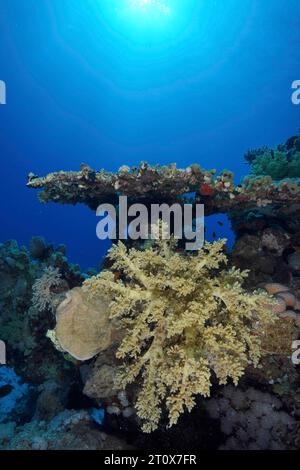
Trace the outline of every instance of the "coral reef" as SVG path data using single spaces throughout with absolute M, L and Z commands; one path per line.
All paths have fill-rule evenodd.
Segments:
M 274 180 L 280 180 L 286 178 L 300 178 L 300 132 L 299 134 L 288 139 L 288 141 L 284 144 L 279 145 L 275 150 L 266 147 L 259 149 L 250 151 L 245 155 L 245 159 L 251 164 L 251 170 L 254 175 L 265 175 L 269 176 Z
M 42 202 L 54 202 L 75 204 L 81 202 L 94 209 L 102 202 L 117 202 L 118 194 L 122 194 L 136 198 L 162 200 L 168 201 L 176 198 L 180 195 L 197 191 L 203 183 L 210 182 L 214 172 L 208 172 L 201 169 L 199 165 L 193 165 L 185 170 L 177 169 L 175 164 L 163 167 L 157 165 L 152 167 L 143 161 L 138 168 L 121 167 L 116 174 L 110 173 L 103 170 L 97 172 L 82 164 L 81 172 L 66 172 L 52 173 L 42 179 L 30 173 L 28 180 L 28 187 L 32 188 L 43 189 L 39 196 Z
M 55 417 L 54 416 L 63 411 L 67 407 L 68 401 L 68 396 L 70 392 L 70 380 L 58 383 L 53 380 L 49 380 L 38 386 L 38 391 L 39 395 L 38 396 L 35 403 L 35 410 L 33 418 L 34 421 L 48 421 Z
M 32 300 L 32 306 L 39 311 L 44 311 L 48 309 L 53 310 L 55 309 L 55 304 L 54 302 L 55 294 L 54 290 L 58 288 L 62 283 L 61 276 L 58 269 L 51 267 L 46 267 L 41 277 L 37 279 L 33 285 L 32 289 L 33 293 Z
M 182 170 L 174 165 L 152 166 L 143 161 L 138 167 L 123 166 L 115 173 L 94 170 L 83 164 L 79 172 L 56 172 L 44 177 L 29 174 L 28 187 L 40 190 L 40 201 L 72 204 L 83 203 L 94 210 L 103 202 L 117 205 L 120 194 L 128 196 L 129 202 L 194 204 L 205 203 L 205 214 L 228 213 L 236 238 L 233 250 L 225 257 L 223 241 L 207 245 L 197 254 L 187 254 L 173 242 L 115 244 L 106 259 L 102 273 L 87 280 L 78 267 L 69 265 L 63 246 L 55 248 L 40 237 L 33 237 L 28 250 L 13 241 L 0 245 L 0 337 L 6 342 L 12 366 L 25 380 L 29 378 L 36 384 L 34 408 L 26 418 L 33 420 L 25 424 L 22 410 L 6 415 L 4 426 L 0 424 L 0 449 L 70 449 L 77 448 L 103 449 L 128 448 L 125 443 L 104 434 L 103 429 L 125 434 L 140 448 L 197 449 L 201 448 L 250 449 L 299 449 L 300 407 L 299 368 L 291 360 L 293 342 L 300 336 L 300 134 L 273 149 L 265 148 L 248 151 L 245 157 L 251 168 L 251 174 L 236 185 L 231 171 L 205 170 L 196 164 Z M 7 401 L 12 389 L 7 379 L 0 388 L 1 396 Z
M 155 202 L 175 203 L 204 203 L 207 215 L 267 207 L 272 210 L 281 212 L 287 210 L 291 211 L 291 206 L 299 205 L 300 185 L 300 178 L 294 177 L 273 181 L 270 175 L 252 175 L 245 178 L 240 185 L 234 185 L 233 174 L 227 170 L 216 176 L 214 170 L 207 171 L 202 169 L 197 165 L 193 165 L 185 169 L 177 169 L 175 164 L 166 167 L 152 166 L 142 162 L 139 167 L 127 168 L 126 172 L 122 169 L 115 173 L 109 173 L 102 170 L 98 172 L 85 167 L 79 172 L 66 172 L 52 173 L 44 177 L 29 175 L 28 187 L 42 190 L 39 195 L 41 201 L 72 204 L 83 203 L 94 210 L 103 202 L 118 205 L 118 196 L 123 195 L 128 196 L 130 200 L 147 204 Z
M 257 207 L 247 208 L 242 205 L 232 210 L 229 215 L 237 240 L 231 256 L 232 262 L 241 269 L 251 267 L 249 281 L 252 286 L 265 282 L 277 282 L 292 285 L 298 289 L 300 272 L 299 267 L 300 224 L 299 211 L 299 202 L 291 200 L 289 194 L 299 195 L 299 180 L 297 172 L 292 169 L 290 173 L 286 174 L 288 165 L 299 161 L 299 149 L 300 135 L 291 137 L 285 144 L 280 145 L 274 150 L 264 148 L 248 152 L 246 158 L 252 166 L 262 159 L 270 157 L 270 162 L 274 164 L 274 155 L 279 152 L 284 155 L 285 160 L 274 182 L 275 175 L 267 172 L 257 166 L 255 171 L 257 176 L 246 177 L 242 185 L 257 193 L 257 199 L 259 203 Z M 263 198 L 257 185 L 259 181 L 267 187 L 267 194 Z M 272 188 L 276 188 L 275 191 L 279 194 L 274 198 L 274 193 Z M 278 198 L 280 192 L 281 203 Z
M 293 158 L 289 160 L 286 154 L 277 150 L 275 151 L 268 151 L 262 155 L 257 157 L 252 164 L 252 170 L 253 174 L 258 175 L 266 175 L 270 176 L 274 180 L 279 180 L 285 178 L 300 178 L 300 152 L 297 152 Z
M 293 321 L 294 325 L 300 328 L 300 313 L 296 312 L 300 310 L 300 303 L 294 294 L 290 292 L 290 289 L 286 286 L 276 283 L 268 283 L 263 286 L 266 291 L 276 299 L 276 303 L 272 310 L 276 313 L 282 318 L 286 319 L 290 319 Z
M 175 240 L 167 241 L 159 240 L 155 246 L 145 251 L 129 250 L 120 242 L 110 250 L 109 259 L 113 262 L 112 269 L 123 272 L 126 280 L 116 280 L 112 272 L 106 271 L 84 282 L 83 289 L 94 298 L 105 293 L 112 299 L 110 306 L 111 318 L 118 322 L 127 332 L 117 352 L 117 357 L 125 363 L 117 379 L 119 390 L 140 377 L 142 383 L 136 405 L 137 413 L 142 420 L 144 431 L 149 432 L 157 428 L 164 404 L 168 410 L 170 426 L 175 424 L 185 409 L 190 410 L 195 406 L 195 395 L 210 396 L 212 370 L 221 384 L 225 384 L 230 376 L 236 384 L 250 362 L 257 366 L 261 354 L 258 330 L 262 330 L 276 319 L 269 306 L 274 304 L 268 295 L 261 292 L 249 294 L 240 286 L 247 274 L 233 268 L 229 270 L 223 269 L 227 259 L 223 252 L 224 241 L 208 244 L 194 256 L 182 255 L 174 251 Z
M 31 258 L 35 260 L 39 260 L 44 259 L 47 257 L 49 248 L 46 243 L 44 238 L 42 237 L 34 237 L 30 240 L 29 249 L 29 253 Z
M 231 262 L 241 269 L 246 269 L 251 268 L 248 282 L 253 286 L 263 283 L 272 282 L 277 282 L 289 285 L 296 281 L 299 275 L 297 260 L 299 260 L 298 253 L 298 240 L 300 233 L 300 226 L 296 213 L 290 217 L 283 213 L 280 215 L 273 212 L 267 213 L 262 211 L 258 212 L 253 211 L 250 213 L 237 213 L 231 214 L 231 218 L 232 224 L 237 236 L 233 249 L 230 255 Z
M 9 365 L 15 368 L 16 372 L 24 378 L 37 383 L 41 383 L 60 374 L 67 374 L 70 366 L 54 348 L 51 343 L 46 337 L 47 330 L 55 327 L 55 318 L 50 303 L 55 297 L 59 300 L 65 291 L 73 287 L 81 285 L 85 277 L 80 272 L 79 268 L 68 263 L 63 245 L 55 249 L 52 245 L 47 245 L 39 237 L 35 237 L 30 243 L 30 252 L 24 247 L 19 247 L 16 241 L 10 241 L 0 245 L 0 337 L 6 344 Z M 59 281 L 59 285 L 51 287 L 50 283 L 43 284 L 43 280 Z
M 110 405 L 118 392 L 114 389 L 116 378 L 118 363 L 116 356 L 117 347 L 119 346 L 119 341 L 113 342 L 112 343 L 108 349 L 100 353 L 93 364 L 88 366 L 84 365 L 81 368 L 81 372 L 84 384 L 84 388 L 83 392 L 89 397 L 96 400 L 100 405 L 105 401 Z

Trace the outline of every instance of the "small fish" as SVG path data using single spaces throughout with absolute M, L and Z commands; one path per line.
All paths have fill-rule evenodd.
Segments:
M 216 238 L 217 237 L 216 232 L 213 232 L 212 235 L 213 238 Z
M 121 276 L 121 273 L 118 271 L 116 271 L 113 273 L 114 275 L 115 280 L 119 280 Z
M 222 227 L 224 225 L 223 222 L 219 221 L 218 222 L 217 221 L 218 225 Z

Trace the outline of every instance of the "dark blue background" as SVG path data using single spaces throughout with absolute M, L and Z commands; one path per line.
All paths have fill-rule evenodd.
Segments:
M 132 24 L 115 20 L 105 0 L 0 0 L 0 79 L 7 83 L 7 106 L 0 106 L 1 174 L 0 187 L 1 221 L 0 242 L 13 237 L 26 245 L 32 235 L 42 235 L 50 242 L 67 244 L 70 258 L 86 267 L 97 264 L 105 247 L 95 236 L 96 217 L 88 208 L 39 204 L 36 193 L 25 188 L 26 176 L 31 170 L 39 175 L 62 169 L 78 169 L 82 161 L 94 167 L 115 170 L 123 164 L 135 164 L 142 160 L 161 164 L 176 162 L 180 168 L 197 161 L 206 168 L 231 168 L 238 179 L 249 171 L 242 157 L 247 148 L 279 143 L 295 133 L 299 126 L 300 108 L 291 104 L 291 82 L 300 78 L 300 0 L 201 0 L 197 2 L 178 0 L 184 19 L 164 32 L 135 30 Z M 218 227 L 218 236 L 228 236 L 228 229 Z

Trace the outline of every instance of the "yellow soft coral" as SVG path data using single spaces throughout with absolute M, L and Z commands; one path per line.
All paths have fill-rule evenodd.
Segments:
M 126 331 L 116 356 L 123 361 L 124 366 L 118 377 L 118 386 L 125 388 L 127 384 L 140 380 L 141 385 L 136 405 L 137 413 L 144 423 L 143 430 L 149 433 L 157 428 L 164 407 L 168 409 L 170 426 L 175 424 L 185 409 L 190 410 L 194 407 L 196 395 L 209 396 L 212 370 L 222 385 L 231 377 L 236 385 L 248 364 L 257 365 L 261 354 L 260 332 L 275 319 L 268 306 L 272 302 L 266 293 L 257 292 L 250 294 L 243 289 L 241 283 L 248 273 L 224 268 L 227 261 L 224 251 L 224 241 L 207 244 L 195 255 L 180 254 L 174 250 L 174 242 L 159 241 L 147 251 L 129 250 L 120 242 L 110 250 L 109 257 L 113 263 L 112 270 L 123 274 L 119 280 L 112 272 L 106 271 L 86 281 L 83 288 L 93 296 L 106 292 L 111 301 L 110 306 L 111 318 L 118 321 Z

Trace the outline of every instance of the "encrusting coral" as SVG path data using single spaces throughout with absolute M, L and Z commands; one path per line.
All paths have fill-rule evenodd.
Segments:
M 157 240 L 156 244 L 143 252 L 133 248 L 128 251 L 121 241 L 110 250 L 109 257 L 112 263 L 112 272 L 106 270 L 85 282 L 83 288 L 93 299 L 106 293 L 110 300 L 110 317 L 120 325 L 126 332 L 117 352 L 117 358 L 124 362 L 118 376 L 116 385 L 120 390 L 136 380 L 140 385 L 136 406 L 137 413 L 143 422 L 143 431 L 150 432 L 157 428 L 165 406 L 168 410 L 171 427 L 185 410 L 193 410 L 196 395 L 209 396 L 213 371 L 220 384 L 226 384 L 230 377 L 236 385 L 249 363 L 257 367 L 261 354 L 260 332 L 277 318 L 270 308 L 272 301 L 267 293 L 257 291 L 251 294 L 243 290 L 242 283 L 247 274 L 234 268 L 225 269 L 227 259 L 224 253 L 224 240 L 211 244 L 207 243 L 197 254 L 187 255 L 176 252 L 176 241 Z M 118 271 L 121 276 L 114 276 L 113 271 Z

